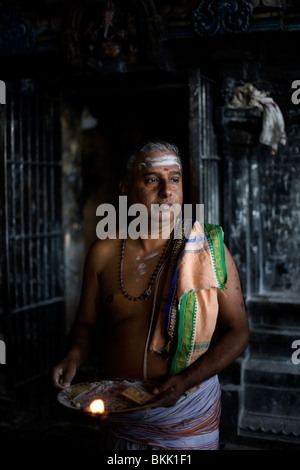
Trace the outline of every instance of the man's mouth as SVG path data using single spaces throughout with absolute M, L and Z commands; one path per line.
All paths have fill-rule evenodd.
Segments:
M 170 211 L 172 207 L 172 204 L 170 203 L 162 203 L 161 205 L 160 203 L 159 210 L 163 212 L 168 211 Z

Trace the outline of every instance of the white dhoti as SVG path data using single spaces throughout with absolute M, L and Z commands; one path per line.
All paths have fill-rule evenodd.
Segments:
M 186 449 L 195 450 L 217 450 L 219 445 L 220 398 L 221 394 L 219 380 L 216 375 L 201 384 L 197 390 L 182 396 L 174 406 L 154 408 L 134 413 L 129 413 L 111 421 L 113 425 L 112 436 L 107 445 L 112 450 L 157 450 L 161 449 L 182 450 Z

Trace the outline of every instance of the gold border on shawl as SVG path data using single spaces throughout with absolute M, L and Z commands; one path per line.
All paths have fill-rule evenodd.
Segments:
M 225 260 L 225 254 L 223 238 L 223 232 L 220 226 L 206 223 L 204 223 L 204 229 L 211 253 L 214 267 L 220 289 L 223 291 L 226 287 L 227 278 L 227 274 Z
M 178 330 L 178 340 L 177 347 L 171 366 L 170 370 L 171 376 L 186 368 L 193 349 L 194 336 L 195 332 L 196 304 L 195 291 L 190 291 L 183 295 L 180 306 Z

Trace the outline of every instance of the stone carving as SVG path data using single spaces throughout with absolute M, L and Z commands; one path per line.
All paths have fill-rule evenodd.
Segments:
M 67 48 L 67 54 L 69 63 L 74 66 L 88 66 L 95 70 L 104 72 L 106 68 L 112 68 L 117 72 L 123 72 L 127 70 L 127 66 L 135 64 L 147 57 L 153 59 L 158 55 L 161 31 L 159 18 L 156 14 L 154 5 L 152 1 L 129 0 L 124 2 L 119 0 L 96 0 L 92 2 L 77 0 L 69 13 L 68 28 L 65 37 Z
M 263 6 L 270 7 L 284 8 L 285 6 L 286 1 L 284 0 L 251 0 L 252 5 L 255 7 L 259 6 L 259 5 Z
M 208 0 L 202 0 L 199 6 L 192 12 L 192 19 L 195 32 L 200 35 L 211 35 L 229 33 L 239 33 L 248 30 L 253 11 L 253 5 L 247 0 L 220 0 L 216 1 Z

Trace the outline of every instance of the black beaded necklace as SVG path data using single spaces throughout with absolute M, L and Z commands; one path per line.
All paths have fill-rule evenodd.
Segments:
M 168 241 L 166 242 L 163 250 L 159 260 L 151 277 L 150 278 L 148 285 L 146 289 L 142 294 L 137 297 L 133 297 L 125 290 L 123 278 L 123 267 L 124 263 L 125 245 L 125 239 L 122 240 L 121 249 L 120 263 L 119 267 L 119 271 L 120 287 L 123 294 L 128 300 L 133 301 L 146 300 L 150 297 L 153 283 L 157 276 L 158 272 L 162 265 L 167 252 L 174 235 L 174 231 L 173 231 Z

